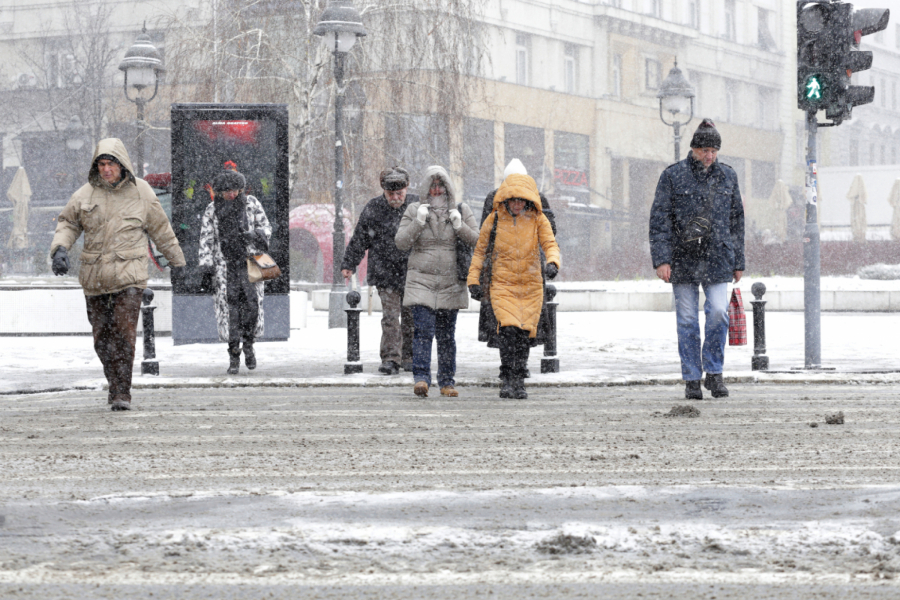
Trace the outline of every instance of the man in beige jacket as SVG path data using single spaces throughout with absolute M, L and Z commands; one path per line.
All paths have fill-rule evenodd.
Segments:
M 149 184 L 136 177 L 123 143 L 115 138 L 100 140 L 94 153 L 87 183 L 75 192 L 61 213 L 51 246 L 52 268 L 55 275 L 67 274 L 69 267 L 67 252 L 83 232 L 85 236 L 79 278 L 86 297 L 87 313 L 93 332 L 95 350 L 102 363 L 109 386 L 108 402 L 113 410 L 130 410 L 132 373 L 135 351 L 136 329 L 143 289 L 148 285 L 148 234 L 176 272 L 187 263 L 166 215 Z

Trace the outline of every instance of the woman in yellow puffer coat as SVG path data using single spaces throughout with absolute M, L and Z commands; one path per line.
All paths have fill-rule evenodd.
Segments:
M 543 301 L 543 282 L 539 249 L 543 249 L 547 262 L 546 272 L 549 279 L 555 277 L 561 265 L 560 252 L 547 217 L 542 213 L 539 193 L 535 181 L 527 175 L 513 174 L 507 177 L 494 196 L 492 213 L 483 223 L 470 267 L 467 282 L 472 297 L 477 300 L 488 294 L 498 325 L 502 383 L 500 394 L 502 398 L 527 398 L 524 381 L 529 338 L 535 338 Z M 495 237 L 490 258 L 490 282 L 487 290 L 483 290 L 480 281 L 491 236 L 495 228 Z

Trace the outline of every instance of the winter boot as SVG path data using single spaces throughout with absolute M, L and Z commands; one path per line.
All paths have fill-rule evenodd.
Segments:
M 501 387 L 499 393 L 499 398 L 505 398 L 510 399 L 514 397 L 514 391 L 513 387 L 512 382 L 509 378 L 505 378 L 501 380 Z
M 702 392 L 699 379 L 694 381 L 685 381 L 685 398 L 691 400 L 702 400 L 703 398 Z
M 248 370 L 252 370 L 256 368 L 257 364 L 254 348 L 252 340 L 245 340 L 243 345 L 243 349 L 245 360 L 245 364 Z
M 423 381 L 417 381 L 414 387 L 414 392 L 416 396 L 421 397 L 428 397 L 428 392 L 429 386 L 427 382 Z
M 239 342 L 229 342 L 228 350 L 230 361 L 229 367 L 227 370 L 228 375 L 236 375 L 239 371 L 241 350 Z
M 116 395 L 111 403 L 110 407 L 112 411 L 122 411 L 131 410 L 131 403 L 130 398 L 123 395 Z
M 400 368 L 399 364 L 393 361 L 384 361 L 378 369 L 378 373 L 379 372 L 385 375 L 395 375 L 399 373 Z
M 723 376 L 721 373 L 715 374 L 707 373 L 704 386 L 709 390 L 710 390 L 714 398 L 721 398 L 729 396 L 729 392 L 723 381 Z
M 528 397 L 525 387 L 524 379 L 521 375 L 513 379 L 511 383 L 512 389 L 512 398 L 517 399 L 527 399 Z

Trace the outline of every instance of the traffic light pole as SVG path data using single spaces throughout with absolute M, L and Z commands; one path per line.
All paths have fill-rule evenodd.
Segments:
M 817 205 L 818 197 L 816 155 L 817 115 L 816 111 L 808 111 L 806 120 L 808 139 L 807 143 L 806 204 L 806 219 L 804 239 L 804 300 L 805 312 L 804 316 L 805 334 L 805 369 L 821 369 L 821 326 L 820 322 L 821 312 L 820 273 L 820 238 L 817 213 Z

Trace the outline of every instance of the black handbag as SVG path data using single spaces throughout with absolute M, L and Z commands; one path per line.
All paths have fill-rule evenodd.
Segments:
M 494 220 L 485 253 L 485 257 L 479 279 L 479 284 L 482 290 L 482 297 L 479 317 L 478 340 L 482 342 L 488 342 L 488 347 L 497 347 L 497 335 L 498 323 L 491 304 L 490 295 L 490 288 L 492 273 L 493 253 L 497 229 L 498 215 L 494 212 Z
M 463 281 L 467 280 L 473 254 L 475 248 L 468 244 L 457 235 L 455 242 L 456 244 L 456 254 L 457 274 L 458 280 Z M 460 210 L 461 202 L 457 206 L 457 210 Z

